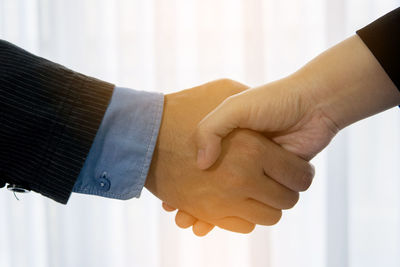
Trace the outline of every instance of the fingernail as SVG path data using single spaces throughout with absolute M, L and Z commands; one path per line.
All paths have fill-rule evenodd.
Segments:
M 197 165 L 201 168 L 202 166 L 203 161 L 204 163 L 205 157 L 205 151 L 204 149 L 200 149 L 198 150 L 197 159 Z

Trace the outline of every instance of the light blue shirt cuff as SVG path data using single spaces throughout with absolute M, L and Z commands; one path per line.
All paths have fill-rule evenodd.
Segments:
M 110 104 L 104 116 L 89 153 L 82 169 L 73 189 L 73 192 L 96 195 L 106 197 L 125 200 L 135 197 L 139 197 L 144 186 L 151 162 L 157 139 L 162 116 L 164 99 L 163 95 L 159 93 L 139 91 L 126 88 L 116 87 L 113 94 Z

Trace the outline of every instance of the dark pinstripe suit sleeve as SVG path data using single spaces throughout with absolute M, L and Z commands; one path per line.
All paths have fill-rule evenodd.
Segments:
M 60 203 L 66 203 L 85 160 L 112 95 L 114 85 L 74 72 L 64 67 L 31 54 L 5 41 L 0 40 L 0 179 L 4 182 L 11 184 L 17 184 L 42 194 Z
M 400 8 L 398 8 L 385 15 L 363 28 L 356 32 L 374 55 L 396 86 L 400 91 Z

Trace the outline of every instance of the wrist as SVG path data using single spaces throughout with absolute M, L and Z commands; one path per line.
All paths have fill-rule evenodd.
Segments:
M 302 94 L 311 99 L 313 103 L 313 110 L 322 114 L 338 127 L 339 130 L 355 122 L 400 104 L 400 94 L 395 86 L 373 55 L 358 36 L 353 36 L 328 50 L 317 57 L 298 71 L 296 75 L 302 77 L 307 87 L 303 88 Z
M 145 187 L 148 190 L 160 199 L 164 199 L 164 196 L 162 194 L 164 185 L 162 186 L 160 185 L 161 181 L 159 180 L 169 176 L 169 168 L 165 168 L 167 163 L 173 154 L 173 147 L 176 142 L 175 137 L 181 135 L 181 132 L 177 126 L 175 119 L 175 108 L 176 104 L 174 100 L 174 94 L 165 94 L 164 97 L 164 108 L 160 125 L 159 133 L 153 155 L 152 161 L 150 166 L 148 175 L 146 180 Z
M 332 85 L 320 75 L 319 75 L 311 68 L 310 69 L 307 65 L 295 73 L 291 75 L 296 81 L 299 97 L 304 106 L 306 107 L 305 116 L 311 118 L 316 118 L 335 134 L 346 126 L 342 119 L 345 115 L 340 107 L 334 104 L 338 102 L 337 99 L 338 95 L 332 93 L 336 90 L 332 90 Z

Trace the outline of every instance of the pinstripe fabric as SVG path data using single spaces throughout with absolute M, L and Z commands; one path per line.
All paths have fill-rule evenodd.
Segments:
M 64 204 L 66 203 L 85 160 L 112 95 L 114 85 L 76 73 L 61 66 L 31 54 L 5 41 L 0 40 L 0 179 L 7 183 L 20 185 L 42 194 Z

